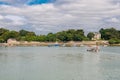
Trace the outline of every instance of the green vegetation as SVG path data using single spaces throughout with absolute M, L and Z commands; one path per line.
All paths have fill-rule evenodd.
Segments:
M 94 36 L 94 33 L 93 32 L 89 32 L 87 35 L 87 36 L 91 41 Z
M 69 30 L 56 33 L 56 36 L 57 40 L 62 41 L 81 41 L 89 39 L 84 35 L 84 31 L 81 29 L 77 30 L 71 29 Z
M 120 39 L 110 39 L 109 42 L 111 44 L 119 44 L 120 43 Z
M 94 36 L 94 32 L 90 32 L 86 35 L 88 36 L 85 36 L 84 31 L 81 29 L 76 30 L 74 29 L 70 29 L 68 30 L 55 33 L 49 33 L 46 35 L 36 35 L 34 32 L 25 30 L 21 30 L 17 32 L 18 31 L 11 31 L 7 29 L 1 28 L 0 29 L 0 43 L 6 42 L 9 38 L 13 38 L 19 41 L 32 41 L 47 42 L 53 42 L 58 41 L 62 42 L 73 41 L 93 40 L 92 39 Z M 104 40 L 108 40 L 110 44 L 116 44 L 120 43 L 120 30 L 116 30 L 115 28 L 109 28 L 105 29 L 101 28 L 99 32 L 101 33 L 101 39 Z
M 81 29 L 77 29 L 79 30 L 72 29 L 65 31 L 63 31 L 55 33 L 49 33 L 46 35 L 37 35 L 33 32 L 28 31 L 24 30 L 20 30 L 19 32 L 15 31 L 11 31 L 3 28 L 0 28 L 0 42 L 3 43 L 1 42 L 6 42 L 9 38 L 13 38 L 19 41 L 33 41 L 48 42 L 63 41 L 65 42 L 70 41 L 77 41 L 88 40 L 88 38 L 84 35 L 84 31 Z
M 101 34 L 101 38 L 104 40 L 109 40 L 109 43 L 112 44 L 119 44 L 120 42 L 120 30 L 116 30 L 115 28 L 111 28 L 105 29 L 102 28 L 100 31 Z

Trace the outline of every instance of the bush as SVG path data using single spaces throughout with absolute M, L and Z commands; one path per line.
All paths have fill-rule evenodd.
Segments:
M 110 39 L 109 42 L 111 44 L 119 44 L 120 43 L 120 39 Z
M 0 43 L 3 43 L 4 41 L 4 40 L 1 36 L 0 38 Z

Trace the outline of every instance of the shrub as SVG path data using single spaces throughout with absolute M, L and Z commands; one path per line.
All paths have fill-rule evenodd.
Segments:
M 109 42 L 111 44 L 119 44 L 120 43 L 120 39 L 110 39 Z

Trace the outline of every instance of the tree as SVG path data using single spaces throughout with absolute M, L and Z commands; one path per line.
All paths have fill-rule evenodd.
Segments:
M 25 35 L 28 36 L 35 36 L 37 35 L 33 32 L 29 32 Z
M 2 28 L 0 28 L 0 35 L 1 37 L 3 33 L 4 35 L 4 33 L 9 31 L 9 30 Z
M 61 41 L 81 41 L 85 39 L 86 41 L 86 38 L 84 34 L 84 31 L 81 29 L 76 30 L 74 29 L 68 29 L 70 30 L 58 32 L 56 35 L 58 40 L 59 39 Z
M 37 35 L 33 32 L 27 31 L 22 29 L 22 30 L 19 31 L 20 36 L 34 36 Z
M 94 33 L 93 32 L 89 32 L 87 35 L 87 36 L 91 41 L 94 36 Z
M 56 33 L 56 38 L 61 41 L 67 41 L 67 35 L 66 37 L 67 33 L 64 31 Z
M 84 31 L 82 29 L 78 29 L 77 31 L 76 29 L 76 34 L 78 34 L 82 36 L 86 36 L 84 35 Z
M 20 34 L 16 31 L 10 31 L 9 34 L 9 38 L 13 38 L 17 39 L 17 38 L 19 35 Z
M 56 35 L 52 33 L 48 33 L 47 37 L 46 35 L 46 40 L 50 42 L 50 41 L 54 42 L 52 41 L 56 41 Z
M 26 36 L 28 32 L 28 31 L 22 29 L 22 30 L 19 31 L 20 36 Z
M 5 41 L 6 41 L 10 38 L 18 39 L 17 38 L 19 37 L 19 33 L 16 31 L 8 31 L 6 32 L 2 35 L 2 36 Z
M 9 38 L 9 31 L 8 31 L 3 34 L 2 35 L 3 40 L 4 38 L 4 43 L 5 41 L 6 43 Z
M 120 39 L 110 39 L 109 42 L 111 44 L 119 44 L 120 43 Z
M 119 38 L 120 33 L 118 32 L 120 31 L 118 31 L 114 28 L 102 29 L 104 28 L 100 29 L 99 33 L 100 32 L 101 33 L 101 37 L 102 39 L 109 40 L 113 38 Z
M 48 41 L 46 39 L 46 36 L 44 35 L 39 35 L 41 36 L 36 36 L 36 41 L 41 41 L 39 42 L 43 41 L 42 42 Z
M 4 41 L 4 40 L 0 35 L 0 43 L 3 43 Z

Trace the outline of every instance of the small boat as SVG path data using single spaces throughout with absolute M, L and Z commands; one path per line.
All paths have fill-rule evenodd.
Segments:
M 99 51 L 99 47 L 97 46 L 92 46 L 94 47 L 89 47 L 91 48 L 87 49 L 87 51 L 94 52 L 98 52 Z
M 50 47 L 59 47 L 61 45 L 57 43 L 59 42 L 54 43 L 56 44 L 51 44 L 47 46 Z

